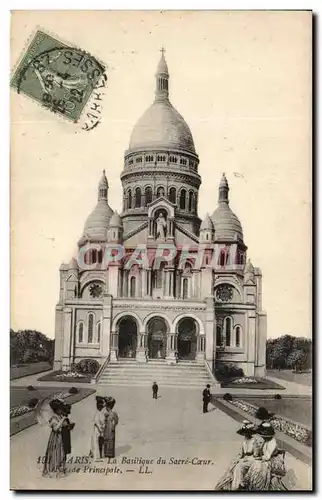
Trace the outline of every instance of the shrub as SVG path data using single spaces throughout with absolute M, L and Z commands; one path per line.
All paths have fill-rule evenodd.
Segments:
M 70 394 L 78 394 L 79 390 L 75 387 L 74 386 L 70 388 L 69 391 Z
M 282 397 L 280 394 L 275 394 L 274 396 L 274 400 L 275 399 L 279 400 L 283 398 Z
M 29 408 L 35 408 L 39 401 L 39 399 L 37 398 L 33 398 L 29 400 L 28 405 Z
M 229 393 L 225 393 L 223 397 L 224 400 L 227 401 L 231 401 L 233 400 L 233 396 Z
M 27 388 L 28 391 L 32 391 L 37 390 L 31 385 L 30 384 Z
M 85 374 L 92 374 L 92 375 L 96 374 L 99 369 L 99 364 L 97 360 L 93 359 L 84 359 L 82 360 L 81 360 L 77 363 L 76 368 L 77 372 Z
M 221 364 L 216 368 L 215 373 L 216 378 L 220 381 L 227 381 L 231 379 L 244 377 L 244 374 L 243 369 L 236 366 L 232 364 Z

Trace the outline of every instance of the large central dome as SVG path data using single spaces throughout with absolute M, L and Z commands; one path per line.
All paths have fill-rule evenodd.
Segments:
M 129 151 L 151 150 L 156 149 L 176 150 L 196 154 L 193 138 L 189 127 L 183 118 L 172 105 L 169 100 L 169 74 L 163 51 L 156 73 L 156 86 L 155 101 L 145 112 L 135 125 L 131 135 L 129 147 Z
M 145 112 L 138 121 L 133 130 L 130 141 L 129 150 L 146 150 L 158 148 L 163 148 L 171 150 L 182 150 L 196 154 L 193 140 L 191 132 L 187 124 L 183 118 L 168 100 L 160 101 L 156 100 Z

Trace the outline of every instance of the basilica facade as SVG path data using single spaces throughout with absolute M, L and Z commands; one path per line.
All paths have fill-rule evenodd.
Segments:
M 187 360 L 204 362 L 213 373 L 220 364 L 232 364 L 243 369 L 246 376 L 265 376 L 266 314 L 262 309 L 262 276 L 259 268 L 253 266 L 248 256 L 241 223 L 229 206 L 229 186 L 225 174 L 218 178 L 218 202 L 214 211 L 202 221 L 198 218 L 198 200 L 201 178 L 198 172 L 199 160 L 189 126 L 169 101 L 169 72 L 163 51 L 156 73 L 155 100 L 134 127 L 128 148 L 125 152 L 121 180 L 123 191 L 123 209 L 120 215 L 110 207 L 108 201 L 109 184 L 104 170 L 98 185 L 96 206 L 85 222 L 84 231 L 78 243 L 78 254 L 60 268 L 60 296 L 56 307 L 55 346 L 55 369 L 69 370 L 72 364 L 84 358 L 94 358 L 102 364 L 133 358 L 139 363 L 152 359 L 164 360 L 165 364 Z

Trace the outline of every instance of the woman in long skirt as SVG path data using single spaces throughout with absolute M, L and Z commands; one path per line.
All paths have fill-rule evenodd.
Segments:
M 224 491 L 241 490 L 244 486 L 244 478 L 250 466 L 251 462 L 254 458 L 253 455 L 255 426 L 251 423 L 247 421 L 244 421 L 242 427 L 236 432 L 245 437 L 241 447 L 240 451 L 216 486 L 214 491 Z
M 105 421 L 106 410 L 104 398 L 97 396 L 96 399 L 96 407 L 97 409 L 94 416 L 94 422 L 92 434 L 91 439 L 91 445 L 90 456 L 95 459 L 99 459 L 102 458 L 103 452 L 104 437 Z
M 248 489 L 250 491 L 265 491 L 284 490 L 286 489 L 280 479 L 285 475 L 284 452 L 278 449 L 277 443 L 274 437 L 275 433 L 274 429 L 269 422 L 263 422 L 257 429 L 258 434 L 255 439 L 254 447 L 255 451 L 255 459 L 248 470 L 247 477 Z
M 54 414 L 49 420 L 49 424 L 52 430 L 49 439 L 45 456 L 45 459 L 43 471 L 43 476 L 48 477 L 59 477 L 65 475 L 66 455 L 64 449 L 62 434 L 62 428 L 66 419 L 64 415 L 64 403 L 59 400 L 51 400 L 50 406 Z
M 104 442 L 104 456 L 110 458 L 115 458 L 115 428 L 118 423 L 119 419 L 117 413 L 113 410 L 115 403 L 115 399 L 110 397 L 105 399 L 106 403 L 106 407 L 107 411 L 105 417 Z

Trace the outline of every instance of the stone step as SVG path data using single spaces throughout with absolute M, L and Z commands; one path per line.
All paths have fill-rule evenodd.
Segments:
M 203 373 L 204 369 L 200 368 L 194 369 L 189 368 L 185 369 L 181 368 L 173 367 L 170 366 L 166 368 L 164 367 L 149 367 L 143 366 L 145 367 L 136 366 L 138 367 L 109 367 L 108 370 L 115 373 L 119 372 L 126 373 L 135 373 L 140 372 L 144 373 L 149 372 L 161 372 L 166 371 L 173 374 L 180 373 L 192 374 L 199 373 Z
M 175 364 L 167 364 L 165 360 L 151 360 L 146 363 L 142 363 L 138 362 L 134 359 L 127 359 L 109 363 L 100 377 L 97 385 L 106 386 L 138 386 L 151 387 L 153 381 L 157 381 L 160 387 L 192 387 L 200 389 L 208 383 L 212 384 L 212 380 L 203 362 L 186 360 Z
M 132 381 L 128 382 L 123 380 L 121 381 L 104 381 L 99 381 L 98 386 L 138 386 L 147 387 L 151 388 L 151 381 Z M 170 387 L 187 388 L 191 387 L 198 388 L 204 388 L 205 384 L 201 383 L 193 382 L 192 381 L 183 383 L 183 382 L 179 383 L 174 381 L 166 381 L 161 385 L 160 383 L 160 388 L 165 387 Z
M 210 379 L 209 378 L 199 379 L 176 379 L 167 377 L 157 378 L 150 377 L 144 378 L 127 379 L 125 378 L 118 378 L 111 376 L 113 377 L 105 377 L 100 379 L 100 382 L 125 382 L 129 384 L 133 382 L 138 382 L 136 383 L 145 382 L 151 385 L 155 380 L 159 384 L 170 382 L 178 385 L 183 384 L 190 383 L 194 383 L 204 385 L 208 383 Z

